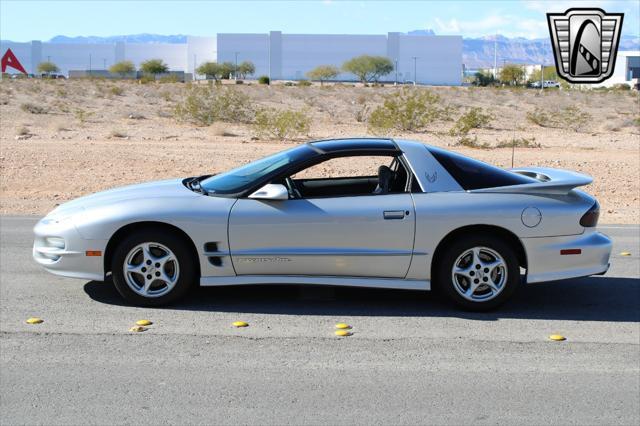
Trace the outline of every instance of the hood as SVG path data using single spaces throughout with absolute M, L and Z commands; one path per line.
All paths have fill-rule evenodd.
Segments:
M 108 190 L 81 197 L 60 205 L 48 215 L 53 216 L 70 215 L 86 209 L 119 203 L 129 200 L 154 199 L 163 198 L 194 198 L 201 195 L 190 190 L 183 185 L 183 179 L 172 179 L 168 180 L 155 181 L 139 184 L 129 185 Z

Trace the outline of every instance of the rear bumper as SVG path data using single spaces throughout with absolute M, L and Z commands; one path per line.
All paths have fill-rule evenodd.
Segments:
M 569 236 L 533 238 L 523 238 L 522 240 L 527 256 L 527 283 L 533 283 L 565 279 L 593 275 L 602 275 L 608 270 L 612 244 L 610 238 L 599 232 L 591 231 L 584 234 Z M 580 249 L 580 254 L 561 255 L 561 250 L 571 250 Z

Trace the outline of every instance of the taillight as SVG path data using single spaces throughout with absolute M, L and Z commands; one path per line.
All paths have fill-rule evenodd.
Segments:
M 598 202 L 596 201 L 592 207 L 583 215 L 579 222 L 581 226 L 586 227 L 595 227 L 598 221 L 600 212 L 600 207 Z

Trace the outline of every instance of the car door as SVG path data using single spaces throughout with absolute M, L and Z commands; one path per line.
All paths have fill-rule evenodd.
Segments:
M 237 275 L 299 275 L 404 278 L 411 262 L 415 227 L 415 213 L 410 193 L 392 194 L 325 197 L 302 199 L 277 200 L 239 199 L 231 211 L 229 221 L 229 241 L 233 265 Z

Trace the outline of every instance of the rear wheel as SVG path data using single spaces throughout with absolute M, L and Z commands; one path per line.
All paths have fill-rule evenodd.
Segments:
M 504 303 L 513 295 L 520 283 L 520 274 L 518 260 L 512 248 L 502 240 L 489 235 L 479 235 L 458 239 L 445 248 L 445 252 L 440 258 L 437 268 L 436 278 L 439 288 L 451 301 L 468 310 L 483 311 L 494 309 Z
M 158 306 L 173 302 L 185 294 L 193 284 L 196 278 L 194 263 L 188 245 L 183 239 L 171 234 L 157 235 L 161 233 L 148 230 L 134 233 L 119 244 L 114 253 L 112 264 L 113 281 L 118 292 L 128 301 L 136 305 L 147 306 Z

